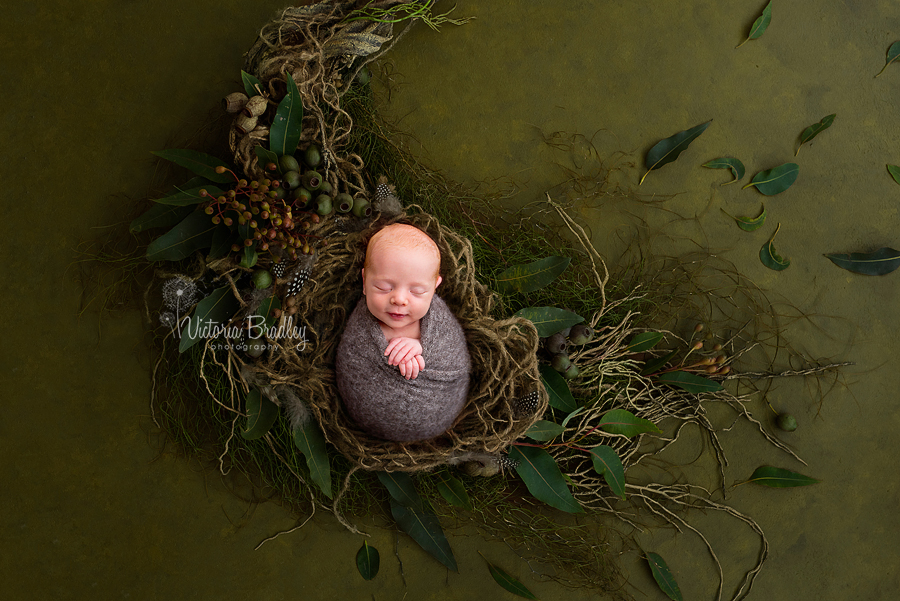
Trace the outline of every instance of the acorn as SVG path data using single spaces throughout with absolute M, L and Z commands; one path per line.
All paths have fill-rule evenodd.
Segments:
M 234 92 L 223 98 L 223 107 L 226 112 L 234 114 L 240 112 L 244 107 L 248 101 L 248 97 L 244 93 L 238 92 Z
M 794 416 L 788 413 L 783 413 L 778 415 L 776 422 L 778 428 L 786 432 L 792 432 L 796 430 L 798 426 L 797 422 Z
M 563 373 L 572 365 L 571 361 L 567 355 L 563 353 L 553 354 L 553 356 L 551 359 L 551 365 L 553 369 L 561 373 Z
M 318 191 L 321 185 L 324 180 L 322 176 L 318 172 L 314 171 L 307 171 L 303 176 L 303 186 L 312 191 Z
M 290 155 L 282 155 L 278 160 L 279 169 L 283 174 L 291 171 L 299 173 L 300 169 L 299 163 L 294 156 Z
M 323 216 L 330 214 L 332 211 L 332 197 L 326 194 L 322 194 L 317 196 L 315 201 L 316 205 L 316 214 Z
M 293 192 L 292 197 L 294 198 L 295 202 L 301 205 L 301 208 L 306 208 L 312 200 L 312 192 L 302 187 L 297 187 Z
M 554 354 L 564 353 L 567 346 L 567 342 L 565 336 L 561 333 L 556 333 L 545 339 L 544 344 L 545 348 L 549 353 Z
M 322 161 L 322 156 L 320 148 L 316 144 L 312 144 L 304 151 L 303 160 L 309 167 L 314 168 L 318 167 Z
M 372 209 L 369 202 L 363 198 L 358 198 L 354 200 L 352 211 L 356 217 L 363 218 L 371 216 Z
M 575 345 L 583 345 L 587 343 L 592 339 L 594 334 L 593 330 L 590 326 L 583 324 L 580 324 L 573 326 L 569 334 L 568 341 Z
M 273 281 L 272 275 L 266 269 L 258 269 L 252 273 L 252 282 L 256 289 L 264 289 L 268 288 L 272 285 Z
M 336 208 L 338 212 L 343 213 L 347 213 L 353 208 L 354 200 L 350 194 L 346 193 L 340 193 L 335 197 L 334 201 L 337 206 Z
M 260 95 L 256 95 L 248 100 L 242 110 L 242 113 L 248 117 L 260 117 L 265 111 L 268 104 L 266 98 Z
M 301 185 L 302 179 L 300 175 L 297 171 L 286 171 L 283 176 L 283 182 L 292 190 L 297 188 Z
M 235 123 L 235 127 L 241 134 L 246 134 L 252 131 L 257 125 L 257 117 L 248 117 L 242 113 L 237 116 Z

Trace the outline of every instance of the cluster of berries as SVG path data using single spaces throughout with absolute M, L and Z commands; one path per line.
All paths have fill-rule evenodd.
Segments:
M 544 341 L 544 348 L 550 355 L 550 365 L 567 379 L 576 378 L 580 373 L 578 367 L 571 361 L 566 351 L 569 344 L 580 346 L 586 344 L 593 338 L 594 332 L 590 326 L 583 324 L 579 324 L 547 337 Z

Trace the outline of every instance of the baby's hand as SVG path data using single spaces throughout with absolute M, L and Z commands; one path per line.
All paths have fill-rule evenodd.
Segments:
M 419 341 L 415 339 L 406 337 L 398 337 L 392 339 L 389 343 L 384 354 L 389 356 L 389 364 L 398 366 L 403 363 L 407 362 L 415 356 L 421 356 L 423 350 Z M 424 361 L 421 366 L 424 368 Z
M 420 355 L 413 356 L 413 358 L 399 364 L 400 373 L 407 379 L 415 379 L 420 371 L 424 369 L 424 358 Z

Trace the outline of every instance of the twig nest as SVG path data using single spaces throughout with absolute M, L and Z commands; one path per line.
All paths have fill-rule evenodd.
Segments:
M 782 430 L 788 432 L 792 432 L 796 430 L 798 426 L 797 422 L 794 416 L 788 413 L 783 413 L 778 415 L 776 422 L 777 426 Z
M 257 95 L 248 100 L 242 110 L 243 114 L 248 117 L 260 117 L 265 111 L 268 104 L 266 98 L 261 95 Z
M 223 107 L 226 112 L 234 114 L 240 112 L 246 105 L 248 101 L 248 97 L 243 93 L 237 91 L 226 96 L 223 100 Z
M 246 134 L 254 130 L 257 125 L 257 117 L 248 117 L 242 113 L 237 116 L 235 123 L 235 127 L 241 134 Z

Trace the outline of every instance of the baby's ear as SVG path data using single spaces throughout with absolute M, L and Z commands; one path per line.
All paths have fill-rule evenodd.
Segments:
M 436 280 L 435 288 L 436 288 L 440 285 L 442 281 L 442 277 L 439 275 Z

